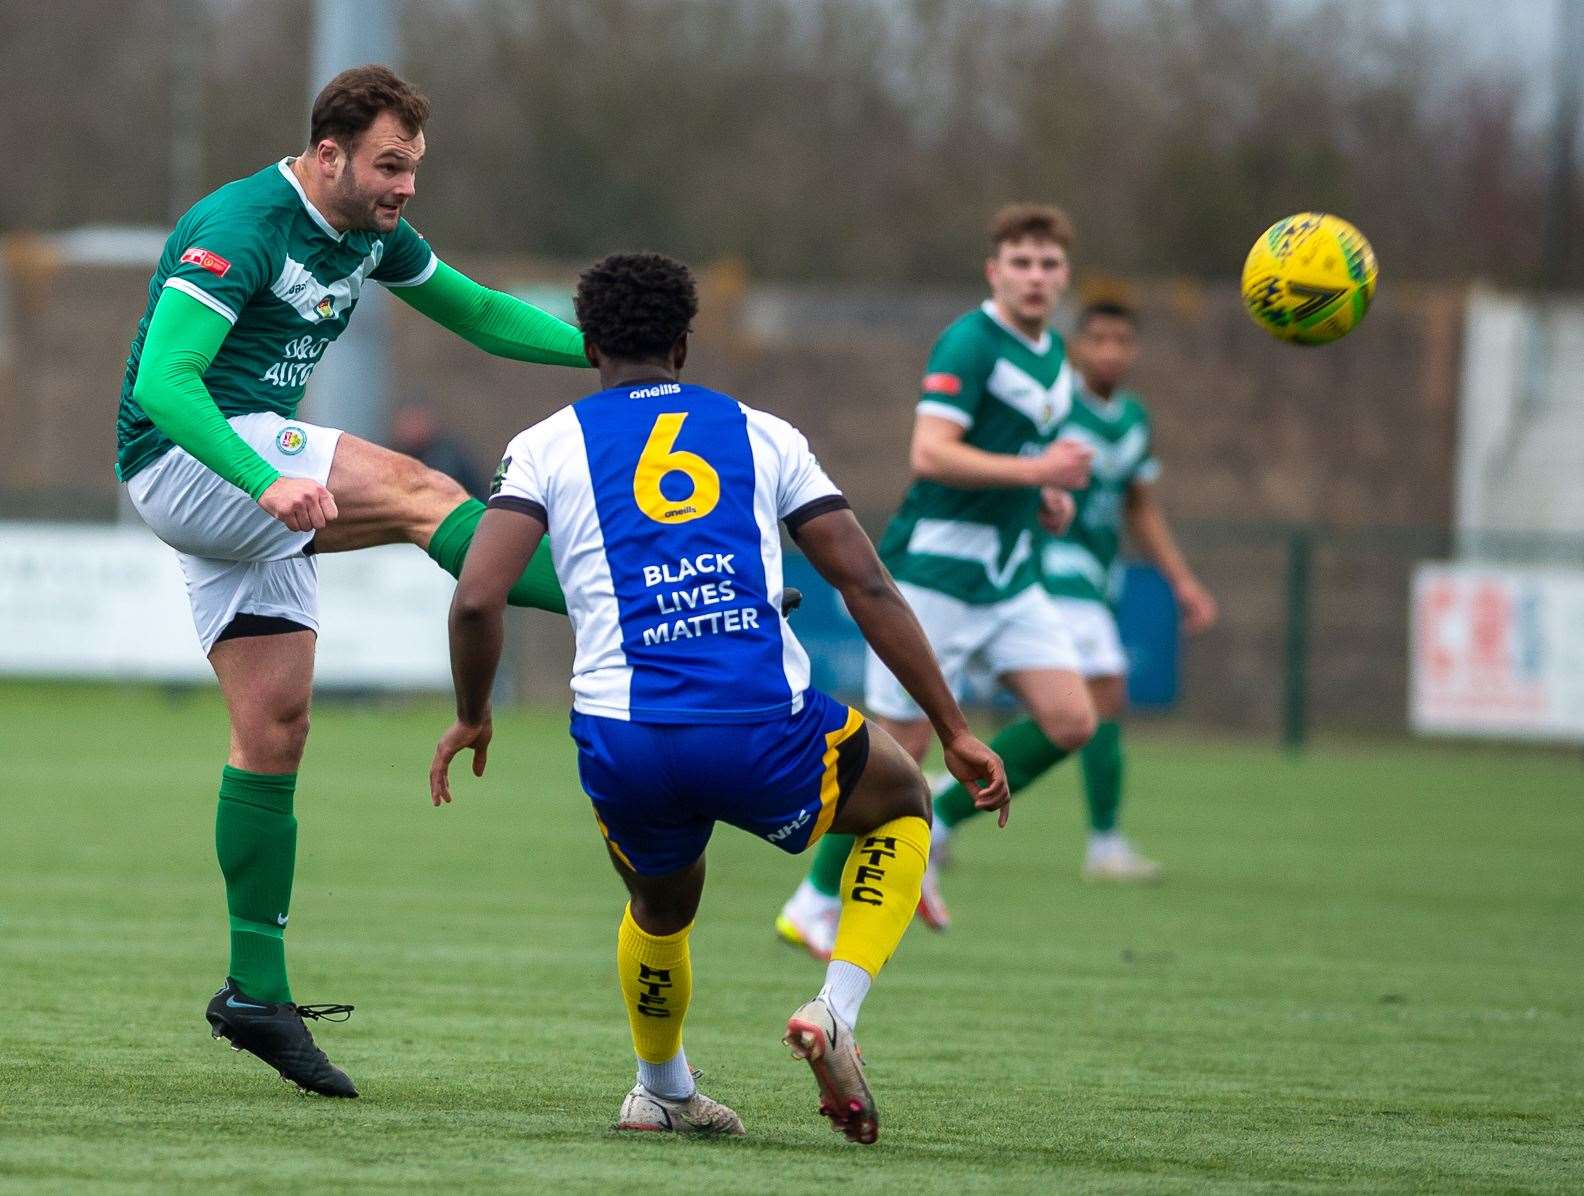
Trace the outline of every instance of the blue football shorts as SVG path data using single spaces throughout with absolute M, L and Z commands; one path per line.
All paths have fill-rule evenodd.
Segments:
M 572 712 L 571 733 L 577 745 L 581 784 L 592 800 L 598 825 L 616 859 L 643 876 L 665 875 L 686 868 L 703 854 L 716 822 L 725 822 L 762 838 L 793 855 L 803 851 L 827 831 L 864 770 L 869 750 L 868 728 L 859 712 L 810 687 L 798 714 L 765 722 L 702 725 L 638 723 Z

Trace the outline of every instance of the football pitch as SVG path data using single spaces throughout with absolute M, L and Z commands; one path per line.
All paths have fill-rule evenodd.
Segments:
M 740 1112 L 750 1136 L 720 1143 L 613 1134 L 609 1128 L 633 1074 L 612 956 L 622 896 L 577 780 L 563 711 L 503 712 L 485 780 L 457 777 L 457 805 L 431 809 L 424 774 L 448 707 L 438 702 L 320 701 L 299 788 L 300 860 L 288 942 L 297 999 L 358 1005 L 348 1024 L 315 1026 L 317 1038 L 363 1089 L 357 1102 L 302 1098 L 256 1061 L 211 1041 L 201 1013 L 224 971 L 225 907 L 212 844 L 215 791 L 227 733 L 216 693 L 60 685 L 0 685 L 6 829 L 0 843 L 0 1191 L 505 1189 L 784 1192 L 1361 1190 L 1580 1191 L 1584 1179 L 1584 769 L 1576 755 L 1392 744 L 1323 747 L 1298 760 L 1266 747 L 1137 731 L 1131 739 L 1129 829 L 1169 870 L 1157 889 L 1093 888 L 1077 880 L 1083 823 L 1071 767 L 1020 797 L 1006 832 L 984 819 L 964 833 L 948 883 L 957 925 L 940 937 L 915 924 L 866 1005 L 860 1031 L 882 1117 L 877 1147 L 847 1145 L 816 1116 L 813 1080 L 778 1042 L 785 1016 L 819 986 L 818 965 L 772 939 L 771 918 L 800 873 L 799 862 L 728 827 L 717 830 L 694 948 L 695 998 L 686 1039 L 706 1090 Z

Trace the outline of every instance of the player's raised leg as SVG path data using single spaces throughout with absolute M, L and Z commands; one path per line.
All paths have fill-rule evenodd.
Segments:
M 215 831 L 216 850 L 225 880 L 230 928 L 230 961 L 226 982 L 210 1001 L 206 1015 L 215 1037 L 228 1039 L 235 1049 L 249 1051 L 304 1090 L 329 1096 L 356 1097 L 353 1082 L 317 1048 L 303 1018 L 350 1012 L 350 1006 L 300 1006 L 294 1003 L 287 977 L 284 942 L 294 875 L 297 828 L 293 807 L 298 768 L 308 731 L 315 633 L 282 617 L 243 615 L 232 625 L 248 632 L 217 641 L 209 654 L 230 714 L 232 744 L 221 780 Z M 276 562 L 256 569 L 291 568 L 292 562 Z
M 842 877 L 855 842 L 855 836 L 833 832 L 824 835 L 815 846 L 807 873 L 778 915 L 775 925 L 778 936 L 788 944 L 804 948 L 816 959 L 826 963 L 831 957 L 841 910 Z M 869 718 L 869 726 L 882 728 L 914 760 L 921 760 L 929 746 L 931 731 L 928 719 L 894 719 L 875 714 Z
M 852 845 L 840 882 L 841 911 L 824 985 L 817 996 L 797 1009 L 788 1020 L 786 1039 L 795 1056 L 808 1061 L 820 1089 L 820 1112 L 852 1140 L 872 1144 L 878 1135 L 878 1114 L 853 1031 L 873 979 L 895 951 L 916 909 L 929 851 L 929 808 L 927 784 L 912 757 L 882 728 L 870 726 L 867 766 L 831 828 Z
M 345 433 L 338 443 L 327 486 L 337 501 L 338 517 L 314 537 L 315 552 L 338 552 L 391 543 L 410 543 L 419 547 L 455 578 L 459 576 L 478 524 L 486 508 L 483 503 L 468 496 L 458 482 L 410 457 Z M 566 604 L 545 542 L 507 595 L 511 605 L 566 613 Z

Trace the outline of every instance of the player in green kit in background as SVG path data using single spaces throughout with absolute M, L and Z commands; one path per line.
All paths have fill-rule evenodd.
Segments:
M 293 795 L 307 731 L 317 625 L 315 554 L 405 541 L 423 548 L 446 570 L 457 576 L 484 508 L 452 480 L 405 456 L 294 416 L 316 362 L 346 327 L 363 286 L 378 281 L 415 309 L 491 353 L 530 362 L 587 367 L 579 331 L 512 297 L 481 286 L 441 262 L 401 215 L 424 153 L 429 101 L 383 66 L 343 71 L 324 88 L 313 105 L 308 148 L 203 197 L 177 222 L 150 281 L 148 302 L 127 362 L 117 421 L 117 473 L 141 517 L 181 558 L 200 642 L 218 678 L 231 724 L 230 751 L 220 782 L 215 836 L 229 910 L 230 962 L 225 982 L 205 1011 L 214 1035 L 252 1053 L 308 1092 L 353 1097 L 357 1089 L 314 1043 L 303 1018 L 346 1015 L 350 1006 L 299 1006 L 288 985 L 284 949 L 297 837 Z M 546 550 L 510 591 L 512 604 L 566 611 Z
M 1137 317 L 1131 309 L 1115 302 L 1089 304 L 1079 315 L 1071 349 L 1082 383 L 1060 435 L 1087 444 L 1094 452 L 1089 485 L 1075 493 L 1077 515 L 1064 534 L 1044 534 L 1041 557 L 1044 585 L 1061 611 L 1071 633 L 1101 724 L 1081 753 L 1090 827 L 1083 874 L 1087 879 L 1144 882 L 1158 880 L 1161 866 L 1137 852 L 1117 828 L 1123 785 L 1123 758 L 1119 718 L 1125 706 L 1127 665 L 1114 613 L 1120 580 L 1117 558 L 1124 531 L 1133 548 L 1162 572 L 1177 599 L 1183 630 L 1193 635 L 1212 627 L 1218 615 L 1215 601 L 1188 566 L 1171 532 L 1153 486 L 1159 473 L 1148 415 L 1137 395 L 1121 388 L 1138 357 Z M 931 867 L 938 867 L 952 828 L 973 815 L 972 800 L 953 783 L 935 797 L 936 835 Z M 1026 721 L 1007 730 L 1031 734 L 1037 729 Z
M 1048 327 L 1053 308 L 1070 280 L 1071 222 L 1058 208 L 1013 204 L 991 219 L 986 275 L 991 298 L 947 327 L 931 351 L 917 406 L 909 460 L 915 479 L 880 542 L 880 554 L 921 622 L 948 682 L 958 688 L 971 671 L 983 670 L 1014 692 L 1032 719 L 1009 728 L 993 741 L 1014 791 L 1088 742 L 1097 719 L 1064 621 L 1041 583 L 1038 536 L 1041 517 L 1064 525 L 1073 510 L 1067 490 L 1087 483 L 1091 449 L 1057 435 L 1071 410 L 1075 383 L 1063 340 Z M 841 904 L 837 889 L 852 840 L 828 834 L 817 847 L 810 872 L 775 920 L 778 935 L 828 959 Z M 865 706 L 916 760 L 928 745 L 930 724 L 872 652 L 866 670 Z M 924 899 L 919 913 L 934 926 L 946 924 L 944 904 Z

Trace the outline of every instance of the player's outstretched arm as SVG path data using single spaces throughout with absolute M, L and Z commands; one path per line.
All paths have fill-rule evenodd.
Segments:
M 452 760 L 464 747 L 473 749 L 473 775 L 483 776 L 492 729 L 489 699 L 502 649 L 504 634 L 504 611 L 509 590 L 521 574 L 543 538 L 547 526 L 538 516 L 493 508 L 484 513 L 470 547 L 450 608 L 448 626 L 457 720 L 439 741 L 430 771 L 431 798 L 435 806 L 451 801 L 448 768 Z
M 837 589 L 867 642 L 927 715 L 943 745 L 948 770 L 974 792 L 977 806 L 1002 810 L 1001 824 L 1005 825 L 1009 794 L 1004 768 L 999 757 L 973 735 L 938 666 L 924 632 L 850 509 L 845 508 L 818 515 L 799 525 L 793 536 L 818 573 Z
M 1163 509 L 1151 484 L 1135 481 L 1128 488 L 1125 505 L 1125 519 L 1129 537 L 1142 555 L 1159 569 L 1171 587 L 1181 609 L 1183 628 L 1191 635 L 1210 629 L 1218 619 L 1218 607 L 1214 598 L 1193 574 L 1171 531 Z
M 987 451 L 964 442 L 966 428 L 953 420 L 938 415 L 920 414 L 916 419 L 910 450 L 910 466 L 915 476 L 959 489 L 983 489 L 1033 487 L 1081 488 L 1087 484 L 1093 450 L 1075 440 L 1057 440 L 1038 456 L 1029 457 Z
M 589 367 L 580 330 L 537 308 L 510 295 L 486 287 L 440 261 L 431 276 L 420 285 L 393 287 L 394 294 L 419 312 L 491 354 L 534 363 Z

